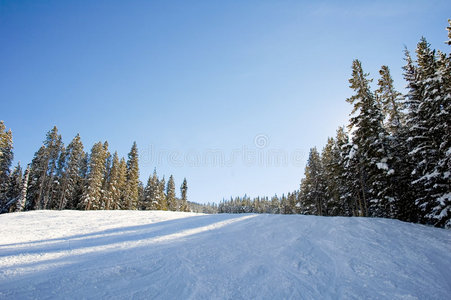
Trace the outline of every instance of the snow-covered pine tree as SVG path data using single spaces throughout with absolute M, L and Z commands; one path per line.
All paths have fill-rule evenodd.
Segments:
M 127 178 L 125 199 L 126 205 L 126 209 L 137 209 L 138 201 L 138 192 L 139 178 L 138 155 L 138 149 L 135 141 L 128 155 L 127 166 Z
M 9 182 L 10 170 L 13 158 L 13 139 L 11 130 L 6 130 L 6 126 L 5 126 L 3 121 L 0 121 L 0 212 L 4 206 L 8 201 L 7 194 L 9 186 Z
M 59 186 L 58 177 L 57 171 L 59 158 L 64 146 L 62 140 L 61 135 L 58 134 L 58 130 L 55 125 L 47 134 L 44 144 L 46 148 L 47 159 L 47 170 L 44 182 L 43 189 L 41 194 L 40 205 L 42 209 L 48 209 L 52 207 L 50 206 L 53 202 L 53 198 L 56 194 Z
M 151 210 L 152 202 L 152 192 L 153 192 L 152 188 L 153 188 L 152 176 L 151 174 L 147 180 L 147 183 L 145 187 L 144 186 L 143 205 L 143 209 L 146 210 Z
M 185 177 L 184 180 L 180 188 L 181 196 L 181 202 L 179 211 L 188 212 L 189 210 L 188 204 L 187 201 L 187 192 L 188 188 L 187 185 L 187 181 Z
M 290 214 L 294 214 L 298 213 L 297 210 L 297 205 L 298 191 L 295 191 L 291 193 L 288 193 L 288 200 L 290 208 Z
M 111 198 L 109 188 L 108 190 L 111 172 L 112 157 L 108 149 L 109 145 L 107 141 L 105 141 L 103 147 L 104 147 L 105 155 L 105 169 L 103 178 L 102 183 L 101 193 L 100 204 L 100 209 L 106 209 L 107 203 L 109 203 Z
M 404 68 L 409 90 L 408 97 L 409 112 L 408 119 L 409 136 L 408 140 L 412 167 L 412 188 L 414 192 L 416 204 L 421 211 L 421 221 L 438 226 L 451 226 L 450 220 L 451 214 L 451 198 L 449 176 L 449 166 L 444 166 L 449 158 L 450 115 L 449 108 L 449 66 L 444 55 L 436 55 L 425 38 L 422 38 L 416 47 L 417 61 L 416 66 L 406 51 L 406 58 L 407 64 Z
M 289 197 L 291 197 L 291 195 L 289 192 L 287 196 L 283 193 L 281 199 L 281 214 L 291 214 L 291 209 L 289 201 Z
M 17 202 L 16 207 L 16 211 L 25 211 L 27 192 L 28 188 L 28 184 L 30 171 L 30 165 L 27 165 L 27 167 L 24 173 L 22 181 L 20 196 L 18 201 Z
M 158 209 L 161 210 L 167 211 L 168 209 L 168 204 L 165 191 L 166 185 L 164 175 L 162 179 L 158 181 Z
M 359 177 L 362 192 L 361 193 L 362 198 L 368 209 L 369 216 L 386 217 L 392 215 L 394 202 L 396 201 L 395 196 L 389 185 L 390 178 L 393 174 L 392 158 L 387 145 L 387 134 L 383 127 L 383 116 L 374 95 L 371 91 L 369 85 L 368 74 L 364 74 L 361 64 L 359 60 L 354 60 L 352 67 L 352 78 L 349 80 L 351 88 L 355 91 L 354 95 L 346 100 L 354 106 L 351 114 L 350 127 L 353 132 L 353 136 L 352 141 L 358 158 L 357 163 L 359 173 L 355 174 Z
M 363 212 L 363 203 L 361 200 L 362 209 L 360 209 L 358 198 L 360 194 L 359 181 L 355 175 L 355 166 L 353 158 L 349 155 L 352 149 L 352 145 L 346 132 L 344 127 L 339 127 L 336 132 L 335 143 L 333 150 L 333 157 L 336 157 L 337 161 L 330 166 L 335 174 L 335 179 L 337 183 L 337 187 L 339 196 L 339 202 L 337 215 L 348 216 L 354 216 L 359 215 L 359 212 Z
M 57 174 L 58 161 L 63 147 L 62 138 L 58 133 L 58 129 L 55 125 L 47 134 L 44 142 L 44 146 L 41 151 L 39 161 L 40 165 L 38 167 L 41 174 L 34 174 L 34 177 L 41 177 L 36 180 L 39 184 L 39 190 L 37 193 L 36 203 L 39 209 L 46 209 L 50 208 L 49 204 L 51 204 L 54 195 L 58 188 L 58 180 L 54 180 Z
M 121 191 L 122 187 L 119 186 L 120 180 L 120 164 L 117 152 L 115 152 L 112 159 L 111 168 L 109 174 L 107 190 L 108 192 L 108 196 L 105 200 L 105 209 L 109 210 L 110 209 L 120 209 Z
M 379 72 L 381 77 L 378 81 L 378 89 L 376 92 L 376 96 L 381 105 L 385 120 L 384 125 L 386 130 L 389 134 L 387 137 L 386 150 L 391 158 L 393 174 L 388 179 L 389 189 L 395 194 L 393 205 L 390 213 L 386 216 L 406 221 L 416 221 L 416 211 L 410 188 L 410 168 L 408 160 L 407 137 L 406 127 L 405 100 L 401 93 L 394 88 L 393 80 L 391 77 L 388 66 L 382 66 Z
M 278 196 L 276 195 L 274 195 L 271 199 L 270 203 L 268 208 L 270 213 L 275 214 L 280 214 L 280 209 L 281 211 L 280 205 L 280 201 Z
M 39 150 L 35 154 L 31 163 L 29 179 L 26 206 L 26 210 L 31 210 L 40 209 L 39 204 L 40 194 L 42 193 L 47 167 L 47 159 L 46 150 L 45 146 L 41 146 Z
M 339 156 L 339 152 L 334 150 L 336 146 L 336 141 L 332 138 L 328 138 L 328 141 L 321 154 L 321 162 L 323 169 L 324 187 L 324 191 L 325 211 L 324 215 L 330 215 L 335 216 L 340 214 L 341 208 L 340 202 L 339 183 L 338 178 L 339 174 L 338 165 L 340 157 Z
M 451 228 L 451 137 L 451 54 L 448 56 L 438 50 L 437 68 L 434 79 L 436 80 L 441 88 L 440 92 L 441 96 L 434 99 L 436 110 L 435 110 L 433 126 L 430 131 L 439 143 L 438 148 L 438 161 L 433 172 L 439 174 L 434 184 L 434 192 L 436 196 L 429 218 L 433 219 L 436 226 Z
M 144 197 L 145 209 L 148 210 L 155 210 L 159 209 L 158 204 L 159 190 L 157 173 L 155 168 L 154 171 L 152 175 L 150 175 L 146 186 L 144 190 Z
M 145 202 L 144 199 L 144 186 L 142 182 L 143 181 L 139 181 L 138 186 L 138 200 L 137 209 L 141 210 L 145 210 L 146 208 Z
M 127 193 L 127 166 L 126 162 L 124 158 L 121 158 L 119 163 L 118 176 L 117 188 L 120 194 L 120 199 L 118 207 L 123 210 L 128 209 L 126 197 Z
M 13 212 L 16 210 L 17 203 L 20 198 L 22 186 L 22 169 L 19 162 L 11 173 L 9 177 L 9 181 L 8 186 L 6 193 L 6 198 L 7 200 L 1 211 L 2 213 Z
M 53 187 L 49 199 L 48 209 L 59 209 L 59 200 L 63 191 L 62 188 L 63 188 L 62 184 L 63 182 L 64 170 L 66 167 L 66 150 L 64 146 L 62 146 L 59 155 L 56 166 L 55 175 L 53 179 Z
M 70 209 L 81 209 L 82 207 L 81 201 L 87 182 L 89 167 L 89 156 L 88 152 L 84 152 L 81 159 L 78 179 L 75 185 L 75 189 L 73 199 L 67 203 L 67 208 Z
M 68 146 L 65 151 L 65 163 L 61 178 L 61 187 L 59 196 L 58 201 L 58 209 L 62 210 L 63 209 L 69 208 L 68 205 L 76 202 L 75 198 L 77 197 L 77 185 L 81 180 L 81 176 L 80 172 L 84 155 L 84 151 L 82 142 L 79 133 L 73 139 Z
M 315 147 L 310 149 L 309 157 L 305 169 L 304 176 L 305 176 L 301 182 L 301 198 L 303 201 L 302 207 L 304 208 L 303 214 L 316 215 L 322 216 L 325 213 L 324 188 L 323 169 L 320 155 Z
M 384 124 L 387 131 L 393 135 L 397 133 L 402 126 L 403 126 L 405 122 L 404 109 L 405 109 L 404 98 L 401 93 L 397 91 L 394 87 L 393 80 L 390 73 L 388 66 L 382 66 L 379 72 L 381 77 L 378 81 L 378 88 L 376 91 L 376 97 L 380 104 L 382 111 L 385 116 L 384 120 Z
M 103 178 L 105 173 L 105 168 L 106 154 L 104 146 L 100 141 L 92 146 L 89 162 L 89 171 L 85 188 L 82 197 L 80 204 L 81 204 L 81 209 L 86 210 L 97 210 L 101 208 L 101 203 L 100 203 Z
M 176 211 L 178 207 L 177 206 L 176 196 L 175 191 L 175 183 L 172 175 L 170 175 L 167 185 L 166 191 L 166 195 L 168 210 L 172 211 Z

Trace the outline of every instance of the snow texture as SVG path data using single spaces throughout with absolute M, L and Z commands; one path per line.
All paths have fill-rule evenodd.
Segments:
M 32 211 L 0 215 L 0 299 L 50 299 L 55 298 L 100 299 L 325 299 L 448 299 L 451 294 L 451 231 L 386 219 L 366 218 L 322 217 L 295 215 L 278 215 L 230 214 L 208 215 L 174 212 L 148 211 Z

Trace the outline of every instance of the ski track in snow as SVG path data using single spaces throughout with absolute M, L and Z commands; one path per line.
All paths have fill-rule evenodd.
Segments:
M 280 215 L 230 214 L 208 215 L 174 212 L 148 211 L 33 211 L 0 215 L 0 299 L 52 299 L 56 298 L 103 299 L 448 299 L 451 294 L 451 231 L 384 219 L 303 216 L 299 215 Z

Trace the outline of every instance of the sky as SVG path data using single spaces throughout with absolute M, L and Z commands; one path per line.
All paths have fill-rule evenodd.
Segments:
M 66 146 L 78 132 L 87 152 L 98 141 L 108 141 L 110 149 L 125 157 L 136 140 L 140 155 L 140 178 L 145 183 L 155 167 L 159 176 L 174 175 L 176 185 L 180 186 L 185 176 L 188 182 L 188 200 L 200 203 L 217 202 L 232 196 L 280 195 L 298 189 L 310 148 L 315 146 L 321 149 L 339 126 L 346 125 L 352 108 L 345 100 L 353 94 L 348 82 L 353 59 L 360 59 L 365 70 L 376 83 L 381 65 L 389 65 L 397 88 L 402 92 L 406 83 L 402 79 L 403 54 L 404 46 L 413 51 L 421 36 L 425 36 L 434 48 L 448 52 L 446 26 L 451 10 L 451 1 L 264 1 L 18 1 L 0 0 L 0 118 L 13 133 L 15 163 L 28 164 L 42 144 L 46 133 L 56 125 Z

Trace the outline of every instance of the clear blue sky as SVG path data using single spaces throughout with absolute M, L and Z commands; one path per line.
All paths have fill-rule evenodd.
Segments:
M 141 180 L 145 182 L 155 167 L 160 175 L 174 174 L 177 186 L 187 177 L 189 188 L 189 200 L 200 202 L 218 202 L 224 197 L 247 194 L 251 196 L 280 194 L 298 189 L 310 146 L 322 148 L 328 136 L 334 136 L 338 126 L 346 124 L 351 108 L 344 100 L 353 92 L 348 88 L 352 59 L 361 59 L 366 72 L 376 79 L 381 65 L 386 64 L 391 68 L 398 89 L 403 90 L 402 71 L 404 45 L 413 51 L 422 34 L 435 48 L 449 50 L 443 43 L 448 37 L 445 29 L 451 10 L 451 1 L 156 1 L 0 1 L 0 117 L 13 132 L 15 160 L 27 164 L 41 145 L 47 131 L 57 125 L 66 145 L 79 132 L 87 151 L 97 140 L 108 141 L 111 149 L 126 157 L 133 141 L 137 142 L 141 154 L 140 163 Z M 270 158 L 275 156 L 288 161 L 278 164 Z M 212 153 L 225 161 L 211 161 Z

